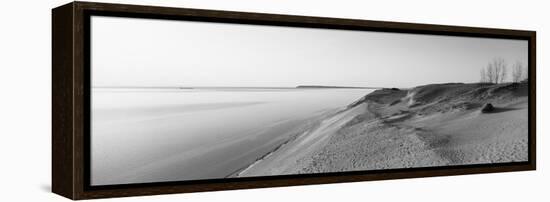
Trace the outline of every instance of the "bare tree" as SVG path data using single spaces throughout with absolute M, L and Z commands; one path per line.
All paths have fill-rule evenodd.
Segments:
M 526 78 L 523 77 L 526 77 L 526 72 L 525 74 L 524 68 L 522 63 L 518 61 L 513 65 L 512 76 L 512 81 L 516 83 L 520 82 Z
M 507 77 L 507 66 L 505 62 L 503 63 L 502 64 L 499 78 L 499 82 L 497 83 L 501 83 L 505 82 L 505 81 Z
M 504 82 L 507 76 L 507 66 L 505 60 L 501 58 L 495 58 L 486 66 L 484 70 L 482 69 L 480 73 L 480 76 L 482 76 L 481 81 L 485 82 L 496 83 L 500 83 Z
M 486 81 L 492 83 L 494 83 L 495 77 L 495 73 L 493 68 L 489 65 L 487 65 L 485 69 L 486 75 Z
M 487 77 L 486 70 L 487 69 L 484 68 L 480 69 L 480 81 L 481 83 L 485 83 L 489 82 L 489 81 Z

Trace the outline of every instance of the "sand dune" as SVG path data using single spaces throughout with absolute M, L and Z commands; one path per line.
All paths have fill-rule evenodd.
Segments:
M 293 139 L 286 142 L 268 155 L 236 174 L 234 176 L 254 176 L 365 170 L 471 164 L 527 161 L 527 132 L 528 122 L 527 105 L 527 84 L 472 84 L 451 83 L 421 86 L 407 90 L 395 89 L 383 89 L 372 92 L 338 112 L 326 115 L 309 129 Z M 487 103 L 491 103 L 496 108 L 489 113 L 482 113 L 480 109 Z

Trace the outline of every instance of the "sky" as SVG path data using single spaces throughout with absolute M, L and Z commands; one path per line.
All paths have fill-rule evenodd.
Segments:
M 91 49 L 92 86 L 183 86 L 194 87 L 205 86 L 228 87 L 294 87 L 300 85 L 353 86 L 370 87 L 412 87 L 425 84 L 455 82 L 479 82 L 479 70 L 496 58 L 504 58 L 509 65 L 519 62 L 527 66 L 528 50 L 528 42 L 524 40 L 516 40 L 392 33 L 340 30 L 254 25 L 145 19 L 92 16 Z

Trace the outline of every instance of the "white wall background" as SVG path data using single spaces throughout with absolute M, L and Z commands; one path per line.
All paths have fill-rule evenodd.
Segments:
M 522 201 L 530 199 L 547 199 L 550 185 L 550 139 L 546 137 L 550 130 L 550 108 L 546 106 L 550 101 L 550 95 L 547 88 L 550 83 L 550 70 L 544 67 L 550 64 L 550 60 L 547 56 L 550 52 L 550 25 L 547 20 L 550 16 L 546 1 L 528 0 L 520 1 L 488 0 L 484 1 L 468 0 L 455 1 L 421 0 L 354 1 L 350 0 L 230 0 L 118 0 L 109 2 L 212 9 L 303 15 L 441 24 L 536 30 L 538 35 L 538 58 L 537 105 L 538 170 L 534 172 L 525 172 L 414 179 L 277 188 L 186 194 L 110 199 L 105 201 L 255 201 L 383 201 Z M 67 3 L 61 0 L 12 1 L 2 1 L 0 16 L 0 136 L 0 201 L 62 201 L 66 199 L 50 193 L 51 107 L 51 8 Z

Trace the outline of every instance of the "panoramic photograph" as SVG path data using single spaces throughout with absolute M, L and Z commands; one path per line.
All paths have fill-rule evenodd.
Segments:
M 528 40 L 520 40 L 312 28 L 91 16 L 91 61 L 90 185 L 110 185 L 325 173 L 522 162 L 528 161 Z

